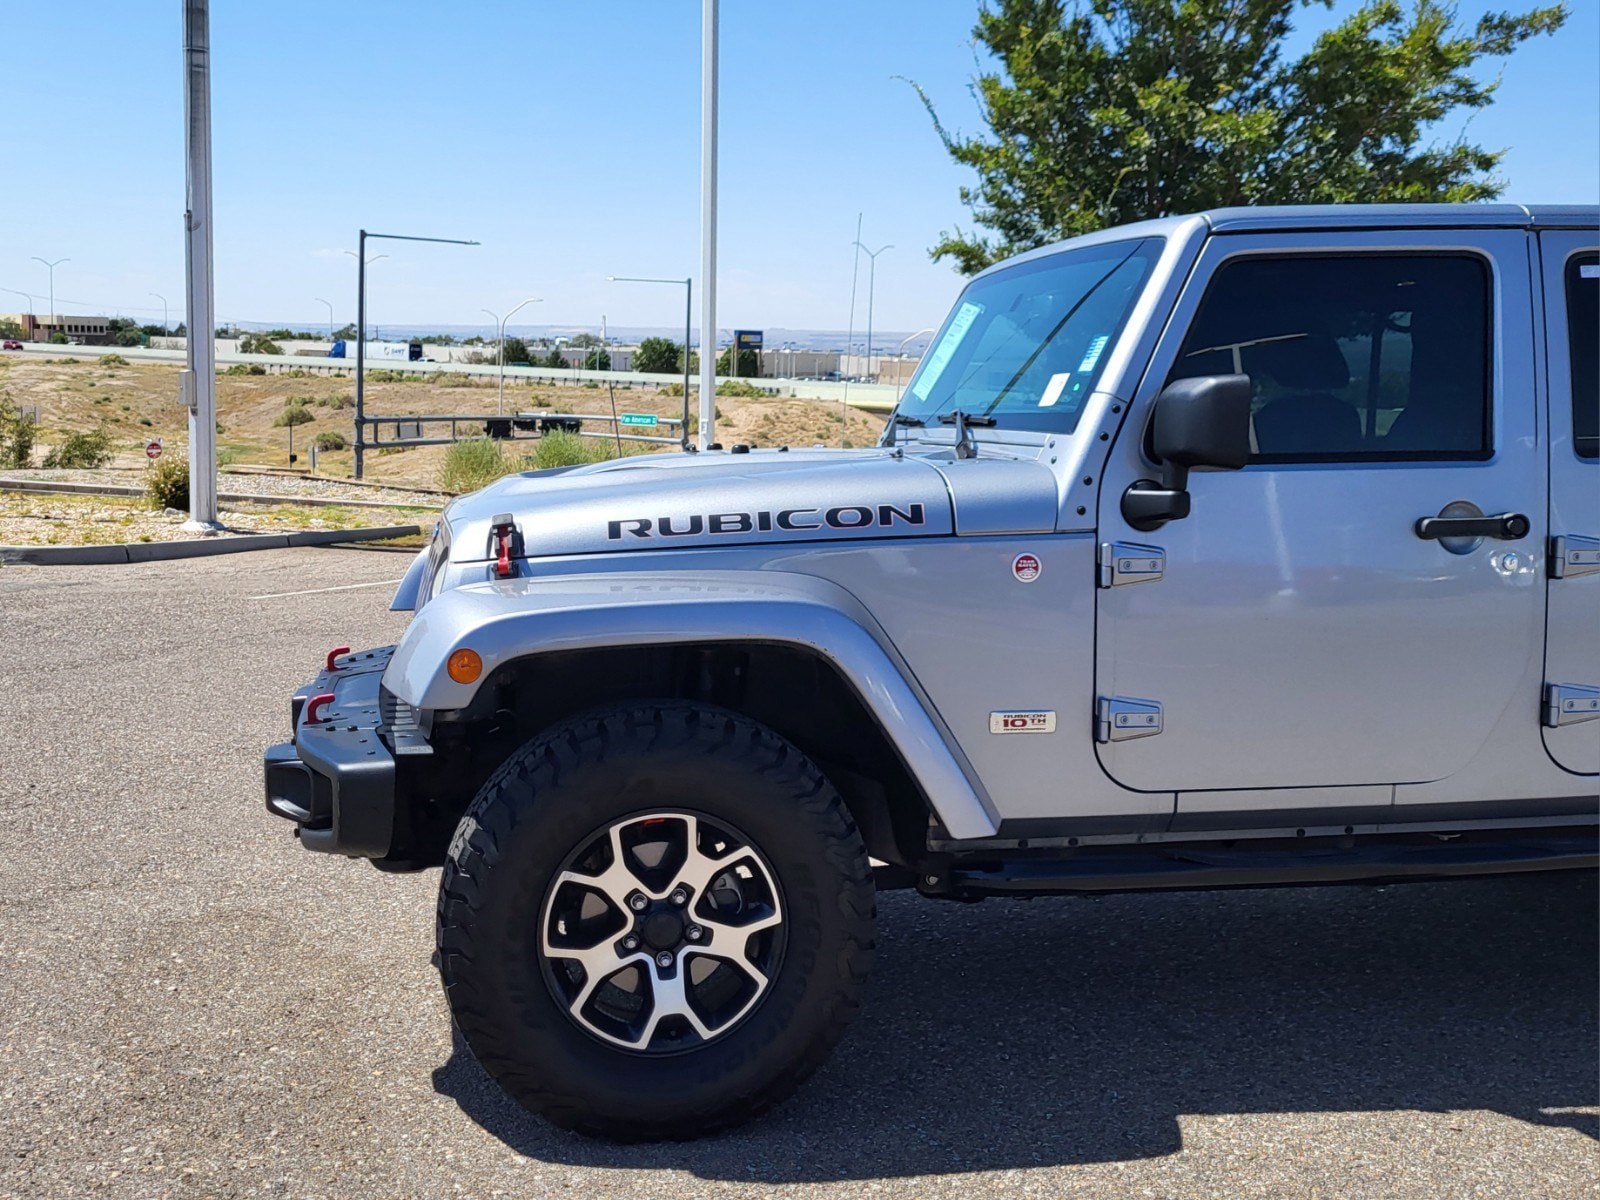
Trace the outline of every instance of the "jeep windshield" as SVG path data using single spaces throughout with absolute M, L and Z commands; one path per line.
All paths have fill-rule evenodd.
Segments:
M 965 289 L 912 379 L 895 413 L 906 424 L 935 424 L 937 416 L 959 410 L 969 417 L 989 417 L 1001 428 L 1072 432 L 1101 372 L 1106 353 L 1118 335 L 1159 254 L 1163 241 L 1152 238 L 1112 243 L 1049 254 L 980 276 Z

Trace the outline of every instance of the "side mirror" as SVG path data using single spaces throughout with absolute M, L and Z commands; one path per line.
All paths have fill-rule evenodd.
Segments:
M 1147 531 L 1189 515 L 1188 473 L 1191 468 L 1238 469 L 1245 465 L 1250 455 L 1251 381 L 1246 374 L 1196 377 L 1174 381 L 1157 397 L 1152 421 L 1151 448 L 1162 464 L 1162 481 L 1141 480 L 1132 484 L 1123 495 L 1121 507 L 1124 519 L 1134 528 Z

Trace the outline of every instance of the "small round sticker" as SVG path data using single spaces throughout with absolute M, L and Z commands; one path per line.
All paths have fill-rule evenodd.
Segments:
M 1025 583 L 1032 583 L 1039 577 L 1042 568 L 1041 563 L 1037 556 L 1031 553 L 1023 553 L 1015 557 L 1012 566 L 1014 577 L 1019 581 Z

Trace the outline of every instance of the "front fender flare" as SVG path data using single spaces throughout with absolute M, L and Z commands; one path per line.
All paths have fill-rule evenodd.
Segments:
M 587 648 L 707 642 L 791 643 L 820 655 L 840 671 L 876 717 L 952 838 L 994 837 L 998 827 L 996 813 L 976 775 L 892 643 L 858 599 L 839 585 L 813 576 L 778 571 L 669 573 L 650 571 L 519 578 L 450 589 L 427 603 L 408 627 L 384 675 L 385 686 L 405 703 L 429 711 L 462 709 L 471 702 L 478 684 L 504 663 L 544 653 Z M 461 647 L 477 651 L 484 663 L 479 682 L 457 684 L 444 670 L 450 654 Z

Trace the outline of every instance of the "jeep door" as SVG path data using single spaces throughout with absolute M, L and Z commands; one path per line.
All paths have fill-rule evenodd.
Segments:
M 1104 474 L 1098 512 L 1102 553 L 1148 569 L 1103 574 L 1097 609 L 1097 700 L 1132 716 L 1096 724 L 1103 768 L 1130 789 L 1179 791 L 1177 825 L 1293 806 L 1376 810 L 1391 802 L 1393 783 L 1439 780 L 1459 771 L 1492 739 L 1509 708 L 1533 712 L 1543 627 L 1545 456 L 1536 425 L 1529 235 L 1515 228 L 1224 234 L 1211 237 L 1179 298 Z M 1160 476 L 1142 441 L 1157 392 L 1173 378 L 1239 372 L 1252 378 L 1252 456 L 1244 469 L 1190 474 L 1191 515 L 1145 533 L 1126 524 L 1119 501 L 1131 483 Z M 1424 539 L 1416 524 L 1449 511 L 1523 515 L 1531 527 L 1518 538 Z M 1538 750 L 1531 721 L 1519 735 Z
M 1600 369 L 1596 369 L 1600 334 L 1600 258 L 1595 231 L 1545 231 L 1539 235 L 1543 288 L 1549 408 L 1550 508 L 1551 545 L 1544 703 L 1541 708 L 1544 742 L 1552 757 L 1567 771 L 1590 774 L 1600 773 L 1600 456 Z

